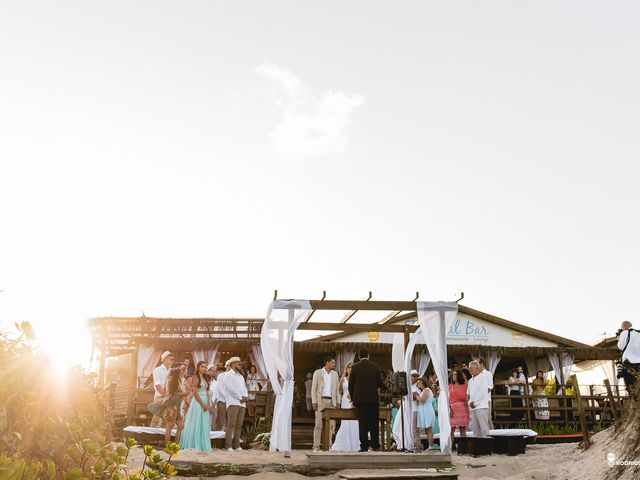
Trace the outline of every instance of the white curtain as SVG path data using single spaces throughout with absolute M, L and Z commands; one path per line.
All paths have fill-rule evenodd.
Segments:
M 538 371 L 542 371 L 545 375 L 549 372 L 550 368 L 550 361 L 548 357 L 542 357 L 536 358 L 530 357 L 526 357 L 525 362 L 527 366 L 528 372 L 529 377 L 534 377 Z
M 153 346 L 143 344 L 138 347 L 137 368 L 137 378 L 146 378 L 150 376 L 157 363 L 160 358 L 161 352 Z
M 261 346 L 258 344 L 254 344 L 256 345 L 252 345 L 252 351 L 255 362 L 256 367 L 257 367 L 260 378 L 266 380 L 267 378 L 267 370 L 265 364 Z M 263 387 L 266 387 L 266 383 Z
M 615 361 L 611 360 L 612 361 L 606 361 L 600 364 L 601 366 L 607 379 L 608 379 L 611 386 L 613 389 L 619 383 L 619 379 L 617 377 L 617 372 L 616 368 Z
M 494 375 L 498 365 L 501 358 L 501 354 L 495 351 L 491 351 L 488 356 L 487 361 L 487 369 Z
M 420 377 L 424 377 L 426 373 L 429 364 L 431 360 L 430 355 L 425 351 L 421 351 L 418 358 L 419 360 L 417 363 L 417 367 L 416 369 L 419 373 Z
M 340 351 L 336 353 L 336 371 L 339 376 L 343 374 L 343 370 L 347 364 L 352 362 L 355 358 L 355 351 L 351 350 L 344 351 Z
M 287 454 L 291 451 L 291 421 L 294 385 L 293 344 L 295 330 L 311 309 L 310 302 L 305 300 L 274 300 L 269 307 L 261 332 L 261 347 L 265 365 L 275 396 L 275 402 L 269 451 L 281 451 Z
M 449 417 L 449 391 L 447 387 L 448 377 L 447 367 L 448 363 L 447 358 L 446 335 L 447 328 L 453 323 L 458 311 L 458 305 L 454 302 L 416 302 L 419 322 L 425 342 L 433 363 L 434 370 L 442 386 L 438 398 L 439 412 L 438 418 L 440 430 L 440 446 L 443 453 L 451 454 L 450 435 L 451 429 Z
M 559 355 L 556 351 L 548 354 L 549 360 L 552 366 L 556 376 L 561 383 L 564 379 L 565 385 L 568 380 L 569 373 L 572 366 L 574 362 L 574 358 L 572 354 L 565 352 L 560 352 Z M 564 391 L 564 385 L 560 385 L 558 391 L 561 395 Z M 562 377 L 561 379 L 560 372 L 562 372 Z
M 398 372 L 403 371 L 404 361 L 404 334 L 400 333 L 395 333 L 392 348 L 392 365 L 393 371 Z
M 196 366 L 198 362 L 203 361 L 208 365 L 213 364 L 216 359 L 217 354 L 219 349 L 219 345 L 215 345 L 205 349 L 194 350 L 193 355 L 195 364 Z
M 416 344 L 421 335 L 421 328 L 418 328 L 414 333 L 410 335 L 406 351 L 404 351 L 403 366 L 397 366 L 397 361 L 400 352 L 404 350 L 404 338 L 403 334 L 397 334 L 402 336 L 402 342 L 400 343 L 398 337 L 395 338 L 394 347 L 395 352 L 392 352 L 394 363 L 394 370 L 399 371 L 405 371 L 406 375 L 406 379 L 409 395 L 402 398 L 402 410 L 396 415 L 394 423 L 392 426 L 392 433 L 399 448 L 404 448 L 408 450 L 413 450 L 414 444 L 412 426 L 412 414 L 413 407 L 411 391 L 411 378 L 410 373 L 412 369 L 412 361 L 413 353 Z M 404 421 L 404 436 L 402 431 Z

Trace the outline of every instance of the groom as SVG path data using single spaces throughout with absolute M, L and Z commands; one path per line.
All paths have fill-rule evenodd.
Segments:
M 383 377 L 380 367 L 374 362 L 370 361 L 367 348 L 360 348 L 359 353 L 360 361 L 353 365 L 349 379 L 349 393 L 358 415 L 360 446 L 360 452 L 366 452 L 371 446 L 374 451 L 380 451 L 379 424 L 379 391 L 383 384 Z

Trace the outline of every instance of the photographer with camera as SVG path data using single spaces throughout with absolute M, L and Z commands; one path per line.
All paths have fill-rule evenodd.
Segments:
M 640 368 L 640 331 L 633 329 L 630 321 L 623 321 L 617 333 L 618 341 L 617 346 L 622 351 L 621 360 L 617 362 L 617 378 L 624 378 L 627 391 L 631 394 L 632 387 L 636 382 L 636 376 Z

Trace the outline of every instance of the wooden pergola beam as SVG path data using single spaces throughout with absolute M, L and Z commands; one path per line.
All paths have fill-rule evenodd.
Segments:
M 344 324 L 356 314 L 358 310 L 357 309 L 351 311 L 341 319 L 340 323 L 343 324 Z M 369 301 L 372 297 L 372 293 L 373 292 L 369 291 L 369 295 L 367 299 L 364 301 Z
M 313 310 L 350 310 L 389 311 L 393 310 L 408 311 L 416 311 L 416 305 L 415 301 L 368 301 L 364 300 L 358 301 L 332 300 L 311 300 L 310 303 Z

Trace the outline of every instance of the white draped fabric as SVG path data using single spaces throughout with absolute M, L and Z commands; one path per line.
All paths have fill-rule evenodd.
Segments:
M 601 363 L 601 366 L 607 379 L 608 379 L 611 386 L 614 387 L 619 384 L 619 380 L 617 377 L 617 372 L 616 368 L 615 361 L 612 360 Z
M 446 386 L 448 381 L 446 335 L 447 328 L 453 323 L 458 311 L 458 305 L 454 302 L 416 302 L 419 322 L 425 342 L 433 364 L 434 370 L 442 386 L 438 398 L 439 412 L 438 419 L 441 437 L 440 442 L 442 453 L 451 453 L 450 436 L 451 427 L 449 417 L 449 391 Z
M 337 352 L 335 360 L 336 360 L 336 367 L 335 369 L 339 376 L 343 374 L 343 370 L 347 364 L 352 362 L 355 358 L 356 353 L 352 350 L 347 350 L 345 351 L 341 351 Z
M 261 379 L 267 379 L 267 370 L 265 364 L 264 357 L 262 353 L 262 349 L 260 345 L 252 345 L 252 351 L 258 373 Z M 262 387 L 264 388 L 267 386 L 265 385 Z
M 275 395 L 275 402 L 269 451 L 281 451 L 287 454 L 291 451 L 291 416 L 294 388 L 293 342 L 295 330 L 311 309 L 310 302 L 305 300 L 274 300 L 269 307 L 261 332 L 261 346 L 265 367 Z
M 212 364 L 215 362 L 219 348 L 219 345 L 211 346 L 210 348 L 194 350 L 193 355 L 195 364 L 196 366 L 198 362 L 203 361 L 208 365 Z
M 401 411 L 396 415 L 394 423 L 392 426 L 392 433 L 397 445 L 401 449 L 413 450 L 412 412 L 413 408 L 412 401 L 412 397 L 410 394 L 402 398 L 402 404 Z M 406 351 L 404 351 L 404 336 L 399 333 L 402 343 L 396 335 L 392 353 L 392 357 L 395 371 L 405 371 L 407 384 L 410 393 L 411 382 L 412 358 L 416 343 L 421 336 L 421 330 L 419 327 L 414 333 L 410 335 Z M 405 353 L 402 365 L 398 366 L 398 361 L 401 352 Z M 402 433 L 404 421 L 404 435 Z
M 392 348 L 392 367 L 394 372 L 399 372 L 404 370 L 404 335 L 401 333 L 395 333 Z
M 488 356 L 487 359 L 487 369 L 494 375 L 498 365 L 501 358 L 501 354 L 495 351 L 491 351 Z
M 574 358 L 572 354 L 566 352 L 562 352 L 558 353 L 554 352 L 548 354 L 549 360 L 552 366 L 556 376 L 560 382 L 564 381 L 565 385 L 568 379 L 570 370 L 574 362 Z M 558 392 L 561 394 L 564 390 L 564 385 L 560 385 Z M 561 371 L 562 373 L 562 378 L 561 375 Z
M 419 373 L 420 377 L 424 377 L 426 373 L 429 364 L 431 360 L 430 355 L 425 351 L 420 351 L 418 357 L 417 367 L 416 369 Z
M 160 358 L 161 352 L 153 346 L 143 344 L 138 347 L 137 368 L 137 378 L 146 378 L 150 376 Z

